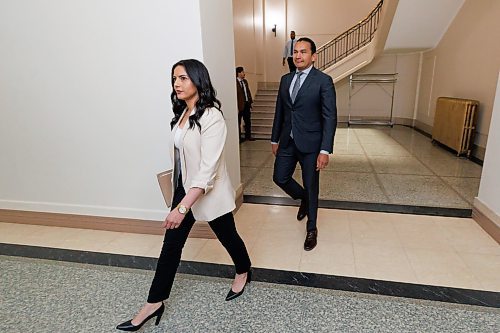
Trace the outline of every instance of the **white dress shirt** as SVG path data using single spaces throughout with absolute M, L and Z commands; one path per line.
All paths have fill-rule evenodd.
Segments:
M 283 52 L 283 58 L 293 57 L 293 47 L 295 46 L 296 40 L 293 40 L 289 39 L 286 43 Z

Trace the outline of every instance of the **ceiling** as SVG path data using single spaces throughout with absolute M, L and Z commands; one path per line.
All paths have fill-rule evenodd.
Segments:
M 398 50 L 418 50 L 435 48 L 466 0 L 399 0 L 398 5 L 385 46 L 385 51 Z

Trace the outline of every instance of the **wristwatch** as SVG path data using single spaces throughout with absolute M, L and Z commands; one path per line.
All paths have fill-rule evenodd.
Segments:
M 179 212 L 180 213 L 184 215 L 189 211 L 189 208 L 181 204 L 180 203 L 177 207 L 177 208 Z

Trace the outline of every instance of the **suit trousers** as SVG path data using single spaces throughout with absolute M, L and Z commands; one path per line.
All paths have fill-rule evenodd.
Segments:
M 307 231 L 311 231 L 316 229 L 319 189 L 319 171 L 316 170 L 317 159 L 319 152 L 309 153 L 300 152 L 296 146 L 294 140 L 290 138 L 289 143 L 285 146 L 280 144 L 276 157 L 274 166 L 273 181 L 293 199 L 306 199 L 308 203 L 308 212 Z M 303 188 L 293 177 L 297 162 L 300 164 L 302 172 Z
M 165 233 L 163 245 L 157 264 L 156 271 L 150 289 L 147 302 L 152 303 L 160 302 L 168 298 L 172 287 L 175 275 L 181 259 L 181 254 L 189 233 L 195 221 L 193 214 L 189 211 L 178 228 L 174 229 L 167 229 Z M 228 252 L 234 263 L 237 275 L 250 271 L 251 263 L 247 250 L 243 241 L 237 232 L 232 212 L 229 212 L 209 222 L 211 228 L 214 232 L 219 240 Z M 172 206 L 172 210 L 176 207 L 185 195 L 185 191 L 182 185 L 182 177 L 179 176 L 178 188 L 175 191 Z
M 288 56 L 287 61 L 289 68 L 290 72 L 294 72 L 296 71 L 296 67 L 293 61 L 293 57 L 289 57 Z
M 245 137 L 246 139 L 250 139 L 252 137 L 251 132 L 251 105 L 248 101 L 244 102 L 244 107 L 243 111 L 239 113 L 238 121 L 239 127 L 239 131 L 241 131 L 241 121 L 243 117 L 244 122 L 245 132 Z M 241 132 L 240 133 L 240 139 L 241 137 Z

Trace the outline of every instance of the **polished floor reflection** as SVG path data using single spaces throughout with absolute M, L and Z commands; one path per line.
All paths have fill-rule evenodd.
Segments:
M 320 175 L 320 199 L 388 204 L 471 209 L 474 198 L 478 192 L 482 167 L 466 158 L 456 156 L 442 147 L 433 144 L 429 138 L 411 128 L 403 126 L 377 127 L 338 128 L 335 139 L 334 150 L 329 166 Z M 244 186 L 244 194 L 262 196 L 287 196 L 272 181 L 274 157 L 271 153 L 269 140 L 243 142 L 240 146 L 241 175 Z M 299 166 L 295 173 L 296 179 L 301 180 Z

